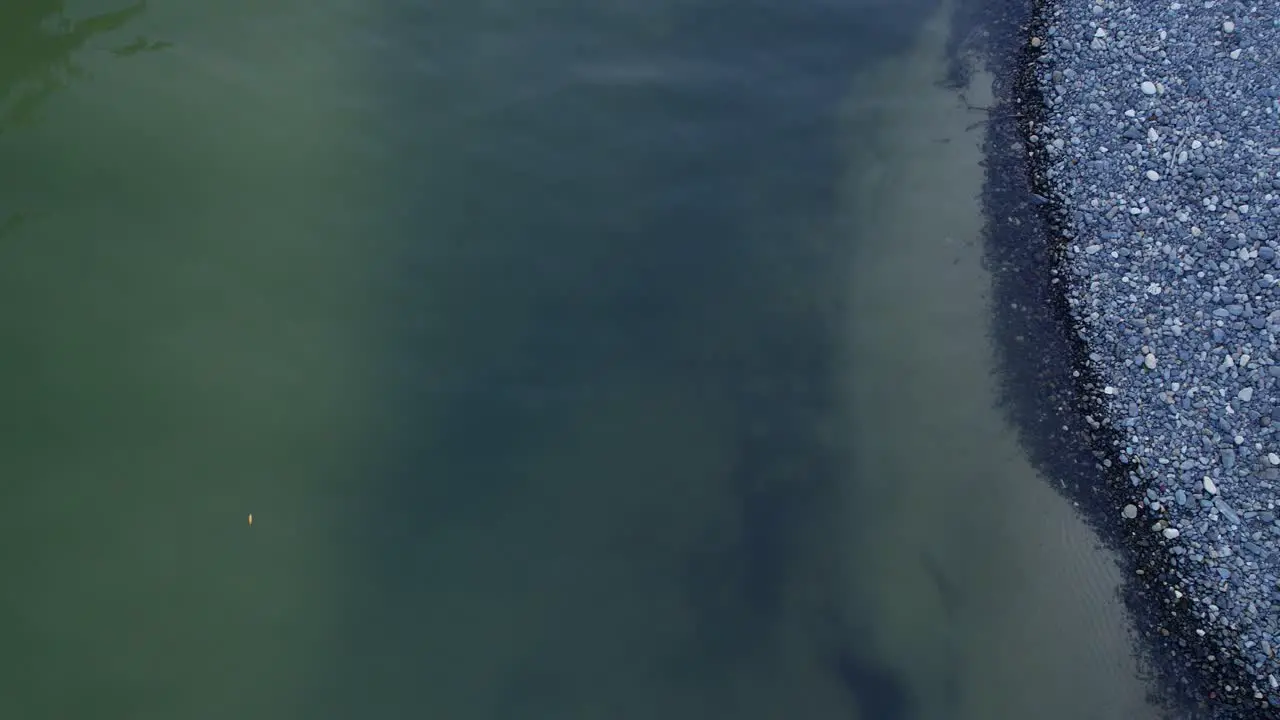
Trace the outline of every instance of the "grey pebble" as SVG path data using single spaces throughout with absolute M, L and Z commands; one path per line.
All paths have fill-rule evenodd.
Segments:
M 1214 507 L 1227 518 L 1228 521 L 1234 524 L 1240 524 L 1240 518 L 1230 506 L 1220 497 L 1215 497 L 1213 501 Z

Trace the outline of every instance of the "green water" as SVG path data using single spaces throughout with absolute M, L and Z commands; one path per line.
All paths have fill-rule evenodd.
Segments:
M 938 85 L 946 17 L 933 2 L 775 3 L 416 3 L 405 0 L 16 2 L 0 8 L 0 539 L 5 592 L 0 593 L 0 718 L 117 718 L 1015 718 L 1047 705 L 1066 717 L 1137 717 L 1144 703 L 1112 592 L 1115 573 L 1078 521 L 1024 462 L 992 402 L 983 274 L 977 261 L 979 156 L 966 111 Z M 930 215 L 904 199 L 924 187 L 945 201 Z M 997 490 L 984 499 L 963 490 L 979 479 Z
M 8 98 L 0 142 L 3 209 L 10 219 L 0 249 L 0 287 L 4 332 L 4 546 L 5 676 L 0 712 L 4 717 L 281 717 L 293 715 L 336 646 L 331 629 L 342 617 L 359 553 L 344 529 L 356 521 L 370 448 L 370 263 L 360 222 L 339 210 L 375 190 L 363 181 L 341 113 L 342 87 L 358 98 L 357 80 L 341 71 L 343 21 L 297 15 L 287 33 L 309 33 L 314 43 L 275 44 L 270 18 L 256 4 L 168 7 L 110 13 L 27 1 L 0 11 L 0 72 Z M 153 52 L 123 53 L 137 38 L 173 45 Z M 59 17 L 72 23 L 69 30 L 49 29 Z

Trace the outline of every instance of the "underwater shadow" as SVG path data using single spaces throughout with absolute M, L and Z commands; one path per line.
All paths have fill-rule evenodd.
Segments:
M 74 62 L 73 55 L 94 38 L 122 27 L 147 9 L 146 0 L 140 0 L 120 9 L 76 19 L 66 15 L 65 0 L 11 0 L 0 11 L 0 136 L 10 129 L 29 125 L 37 119 L 39 110 L 52 95 L 70 85 L 71 81 L 85 76 L 86 72 Z M 9 238 L 30 220 L 29 215 L 0 207 L 0 241 Z M 117 58 L 168 47 L 170 43 L 152 41 L 139 37 L 133 43 L 111 51 Z
M 30 123 L 41 105 L 58 90 L 68 87 L 71 81 L 84 76 L 85 72 L 71 57 L 94 37 L 119 29 L 146 10 L 146 0 L 140 0 L 120 9 L 77 19 L 67 16 L 64 0 L 16 0 L 0 12 L 0 135 L 8 128 Z M 111 52 L 117 56 L 128 56 L 144 50 L 158 50 L 170 45 L 139 38 L 129 45 Z

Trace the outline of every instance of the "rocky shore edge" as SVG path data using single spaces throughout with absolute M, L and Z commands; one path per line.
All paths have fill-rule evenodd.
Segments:
M 1271 411 L 1280 400 L 1279 293 L 1262 295 L 1256 286 L 1270 283 L 1280 187 L 1261 182 L 1280 168 L 1267 143 L 1280 146 L 1277 114 L 1264 112 L 1280 74 L 1280 36 L 1269 27 L 1277 10 L 1238 3 L 1068 0 L 961 1 L 955 9 L 952 84 L 963 89 L 971 57 L 980 57 L 995 78 L 995 97 L 986 124 L 986 260 L 994 278 L 995 338 L 1000 350 L 1004 406 L 1039 471 L 1074 504 L 1122 559 L 1125 603 L 1136 624 L 1135 645 L 1159 702 L 1171 718 L 1251 719 L 1280 717 L 1273 628 L 1280 602 L 1276 579 L 1275 487 Z

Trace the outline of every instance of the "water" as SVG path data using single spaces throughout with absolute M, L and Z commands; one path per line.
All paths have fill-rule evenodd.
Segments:
M 1150 715 L 1114 590 L 1118 573 L 1070 508 L 1034 473 L 997 410 L 980 243 L 978 117 L 941 86 L 948 13 L 934 2 L 421 3 L 401 0 L 250 3 L 13 0 L 0 11 L 0 286 L 4 591 L 0 716 L 28 718 L 566 718 L 1136 718 Z M 977 75 L 968 97 L 979 105 L 990 79 Z

